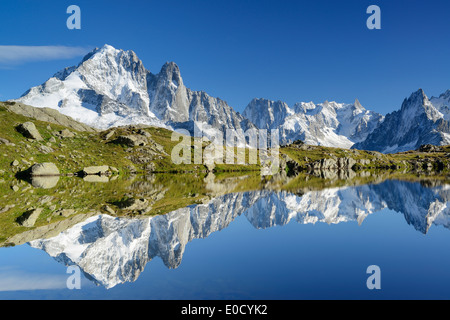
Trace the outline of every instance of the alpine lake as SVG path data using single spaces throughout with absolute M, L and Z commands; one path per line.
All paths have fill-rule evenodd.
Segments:
M 8 180 L 0 183 L 0 282 L 0 299 L 317 299 L 450 299 L 450 208 L 450 182 L 446 175 L 392 175 L 387 171 L 381 174 L 345 172 L 310 174 L 305 173 L 283 178 L 263 177 L 258 173 L 228 173 L 124 175 L 84 179 L 77 177 L 57 177 L 15 181 L 12 189 Z M 6 213 L 19 208 L 26 214 L 12 220 Z

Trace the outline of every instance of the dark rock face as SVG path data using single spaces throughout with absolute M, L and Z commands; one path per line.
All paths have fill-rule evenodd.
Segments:
M 442 113 L 433 104 L 421 89 L 420 89 L 403 102 L 401 109 L 386 115 L 385 120 L 369 135 L 365 141 L 356 144 L 351 148 L 363 150 L 372 150 L 387 153 L 391 153 L 418 149 L 421 145 L 428 144 L 437 145 L 446 144 L 449 142 L 444 135 L 450 133 L 450 123 L 442 117 Z

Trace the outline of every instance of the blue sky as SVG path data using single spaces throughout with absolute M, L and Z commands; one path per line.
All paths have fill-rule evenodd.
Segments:
M 428 1 L 404 0 L 287 1 L 243 0 L 104 1 L 94 0 L 48 1 L 18 0 L 0 2 L 0 45 L 33 46 L 61 46 L 73 48 L 72 52 L 61 53 L 60 58 L 44 59 L 37 54 L 33 62 L 24 58 L 14 63 L 0 60 L 0 100 L 16 98 L 32 86 L 41 84 L 62 68 L 77 64 L 82 58 L 82 52 L 101 46 L 106 43 L 121 49 L 134 50 L 150 71 L 157 73 L 165 61 L 174 61 L 179 65 L 186 86 L 194 90 L 203 90 L 213 96 L 222 98 L 239 112 L 255 97 L 286 101 L 289 105 L 301 101 L 322 102 L 326 100 L 351 103 L 357 97 L 365 107 L 385 114 L 400 108 L 402 100 L 420 87 L 430 96 L 437 95 L 450 88 L 449 78 L 450 72 L 450 23 L 448 17 L 450 2 L 433 0 Z M 67 30 L 67 6 L 77 4 L 81 8 L 82 30 Z M 367 7 L 374 4 L 381 8 L 381 30 L 370 30 L 366 28 Z

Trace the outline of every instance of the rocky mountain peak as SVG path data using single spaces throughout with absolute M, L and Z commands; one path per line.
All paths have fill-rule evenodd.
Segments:
M 444 99 L 450 101 L 450 89 L 440 95 L 439 98 Z
M 414 105 L 422 105 L 428 98 L 423 90 L 421 88 L 411 94 L 410 97 L 404 100 L 402 108 L 407 106 Z
M 173 62 L 166 62 L 162 67 L 160 73 L 158 74 L 160 78 L 161 78 L 173 83 L 177 87 L 184 84 L 182 79 L 180 70 L 177 64 Z
M 356 97 L 354 104 L 355 108 L 360 109 L 364 109 L 364 108 L 360 103 L 358 99 Z

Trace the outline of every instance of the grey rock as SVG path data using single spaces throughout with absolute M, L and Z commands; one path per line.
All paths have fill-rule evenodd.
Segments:
M 103 166 L 97 166 L 85 167 L 83 170 L 83 174 L 86 175 L 104 175 L 110 172 L 110 167 L 105 165 Z
M 439 152 L 443 152 L 444 151 L 442 147 L 429 144 L 425 144 L 427 145 L 421 145 L 417 150 L 417 151 L 422 152 Z
M 20 103 L 16 103 L 13 105 L 5 105 L 6 108 L 11 112 L 42 121 L 57 124 L 77 131 L 84 132 L 94 132 L 99 131 L 85 124 L 78 122 L 67 116 L 63 115 L 55 109 L 47 108 L 38 108 Z
M 63 138 L 72 138 L 76 136 L 75 133 L 74 133 L 67 129 L 64 129 L 60 131 L 56 134 L 60 137 Z
M 148 200 L 144 199 L 139 199 L 131 198 L 123 202 L 121 202 L 118 206 L 119 208 L 123 210 L 131 210 L 129 211 L 138 210 L 143 210 L 147 208 L 148 208 Z
M 108 176 L 101 175 L 88 175 L 84 177 L 83 176 L 83 180 L 86 182 L 97 183 L 105 183 L 109 182 L 109 180 Z
M 6 206 L 2 208 L 0 206 L 0 214 L 7 212 L 11 209 L 15 207 L 14 203 L 13 205 L 6 205 Z
M 107 140 L 111 139 L 114 135 L 115 134 L 115 130 L 112 130 L 108 132 L 105 136 L 105 140 Z
M 109 168 L 111 172 L 118 173 L 119 173 L 119 170 L 117 168 L 110 166 Z
M 42 145 L 38 147 L 38 151 L 44 154 L 52 153 L 55 151 L 52 148 L 44 145 Z
M 27 138 L 33 139 L 38 141 L 42 141 L 43 139 L 33 122 L 26 122 L 17 126 L 17 130 L 23 135 Z
M 149 143 L 146 137 L 141 135 L 123 135 L 118 137 L 115 141 L 116 143 L 125 145 L 130 147 L 145 146 Z
M 9 140 L 2 138 L 0 138 L 0 145 L 5 144 L 3 145 L 10 146 L 15 146 L 15 144 L 10 142 Z
M 31 176 L 59 176 L 60 174 L 59 170 L 55 164 L 51 163 L 37 163 L 39 164 L 35 164 L 31 167 L 30 172 Z
M 106 205 L 105 205 L 101 208 L 109 214 L 111 215 L 115 215 L 116 213 L 110 206 Z
M 205 163 L 205 166 L 207 170 L 207 172 L 214 172 L 215 167 L 215 163 L 213 162 L 211 163 Z
M 53 214 L 57 216 L 61 216 L 66 218 L 71 216 L 75 214 L 77 212 L 73 209 L 63 209 L 55 212 Z
M 38 208 L 30 211 L 28 211 L 23 214 L 16 220 L 21 226 L 28 227 L 33 227 L 35 223 L 40 215 L 42 211 L 42 208 Z

